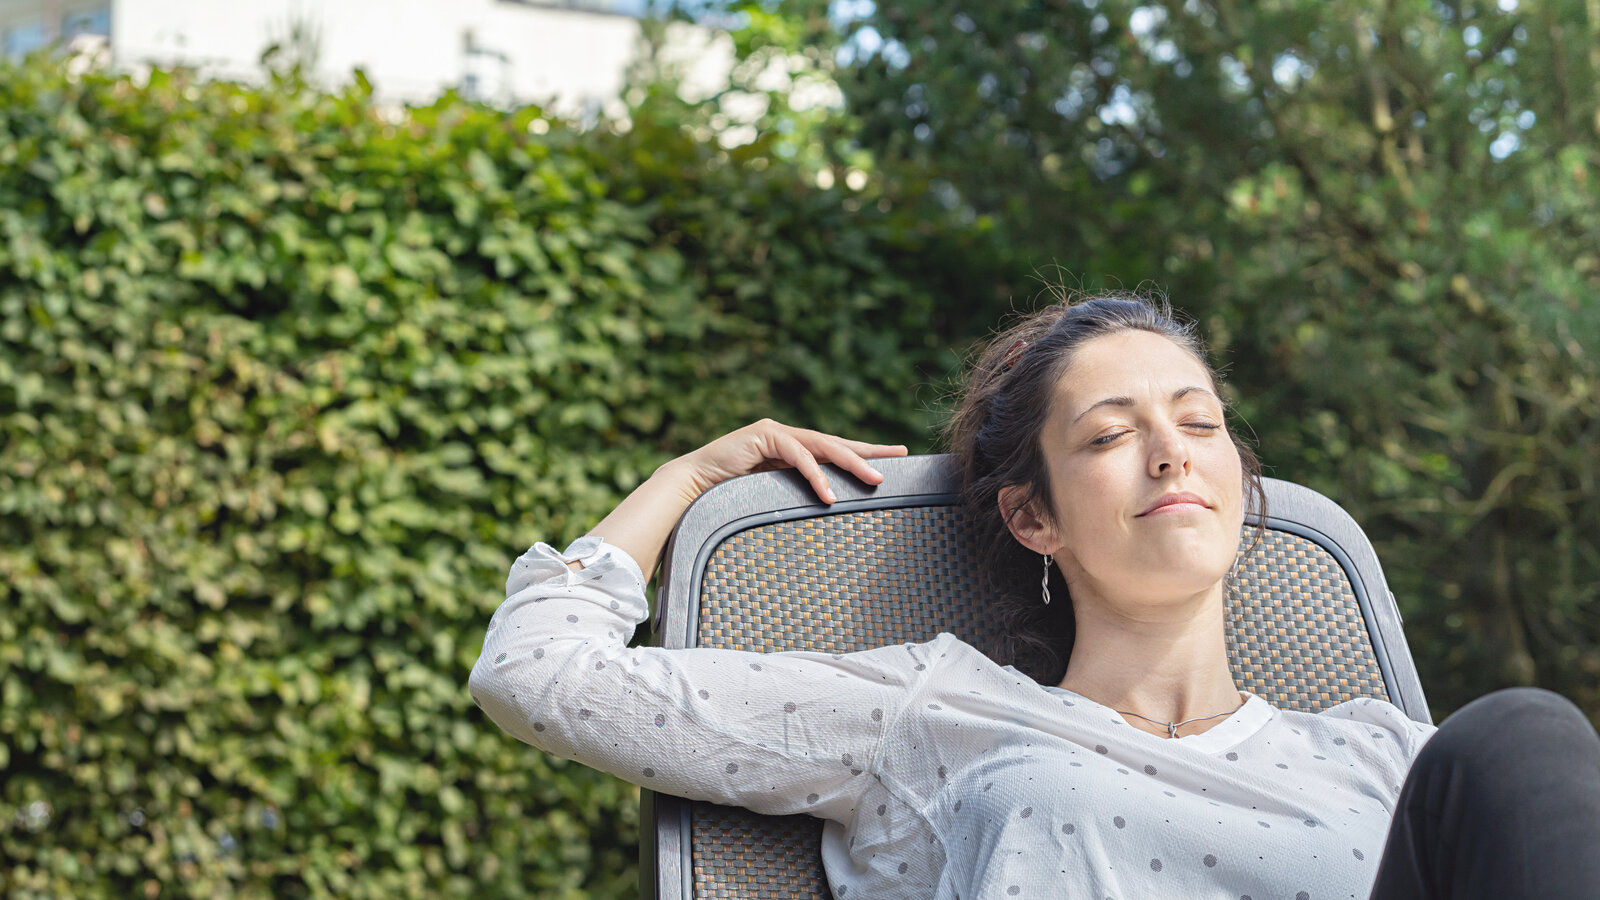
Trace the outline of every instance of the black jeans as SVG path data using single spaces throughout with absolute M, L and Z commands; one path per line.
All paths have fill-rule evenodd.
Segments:
M 1577 707 L 1556 693 L 1528 688 L 1502 690 L 1472 702 L 1448 718 L 1420 752 L 1404 783 L 1371 896 L 1372 900 L 1467 900 L 1471 898 L 1571 900 L 1600 897 L 1600 737 Z

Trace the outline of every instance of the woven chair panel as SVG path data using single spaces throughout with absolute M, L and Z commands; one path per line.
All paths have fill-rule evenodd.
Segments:
M 927 641 L 946 630 L 979 647 L 993 639 L 993 623 L 982 614 L 973 561 L 977 552 L 961 526 L 959 513 L 950 507 L 915 507 L 847 513 L 757 526 L 729 537 L 713 553 L 703 579 L 697 619 L 696 646 L 768 652 L 792 650 L 847 652 L 907 641 Z M 1316 711 L 1357 696 L 1388 697 L 1348 578 L 1331 554 L 1299 536 L 1270 530 L 1254 547 L 1255 531 L 1245 530 L 1227 611 L 1228 647 L 1238 685 L 1282 707 Z M 690 810 L 694 897 L 721 900 L 829 900 L 819 858 L 821 822 L 806 816 L 766 817 L 741 809 L 696 802 Z
M 697 802 L 691 805 L 691 839 L 694 843 L 694 898 L 709 900 L 828 900 L 832 895 L 824 880 L 820 858 L 821 820 L 805 816 L 774 817 L 755 814 L 744 809 Z
M 795 650 L 847 652 L 902 642 L 931 640 L 945 630 L 976 644 L 989 639 L 992 626 L 981 614 L 972 548 L 953 511 L 946 507 L 915 507 L 869 511 L 782 522 L 741 531 L 722 543 L 710 559 L 702 586 L 697 631 L 697 646 L 768 652 Z
M 1255 532 L 1247 529 L 1227 607 L 1226 636 L 1231 667 L 1240 686 L 1282 708 L 1316 712 L 1360 696 L 1390 700 L 1355 594 L 1342 567 L 1325 549 L 1299 536 L 1279 531 L 1264 531 L 1260 545 L 1252 547 Z

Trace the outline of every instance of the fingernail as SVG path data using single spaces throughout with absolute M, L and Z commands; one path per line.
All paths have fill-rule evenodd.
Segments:
M 830 489 L 824 492 L 823 498 L 825 502 L 831 504 L 836 502 L 836 497 Z

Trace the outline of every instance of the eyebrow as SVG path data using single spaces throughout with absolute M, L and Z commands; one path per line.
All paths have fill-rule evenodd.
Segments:
M 1119 396 L 1102 399 L 1092 404 L 1077 416 L 1070 424 L 1075 424 L 1084 417 L 1097 408 L 1104 406 L 1131 407 L 1137 405 L 1132 398 L 1124 396 Z M 1197 386 L 1188 386 L 1175 391 L 1171 398 L 1172 402 L 1177 402 L 1189 394 L 1197 392 L 1205 394 L 1221 403 L 1214 393 L 1205 388 Z

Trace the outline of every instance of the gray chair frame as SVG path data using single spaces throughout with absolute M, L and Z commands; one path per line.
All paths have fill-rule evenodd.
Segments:
M 676 526 L 667 545 L 657 598 L 653 633 L 659 646 L 673 648 L 697 647 L 696 625 L 704 572 L 713 553 L 729 536 L 753 527 L 797 519 L 890 508 L 960 505 L 956 478 L 948 454 L 874 460 L 872 465 L 886 476 L 879 486 L 867 486 L 837 467 L 825 466 L 837 503 L 823 505 L 803 477 L 793 470 L 780 470 L 736 478 L 713 487 L 692 504 Z M 1415 721 L 1432 723 L 1422 686 L 1404 634 L 1402 618 L 1372 545 L 1355 521 L 1336 502 L 1306 487 L 1277 479 L 1263 478 L 1269 515 L 1263 523 L 1267 528 L 1298 535 L 1326 549 L 1340 563 L 1355 593 L 1390 700 Z M 644 790 L 641 796 L 641 893 L 645 900 L 692 900 L 689 801 Z

